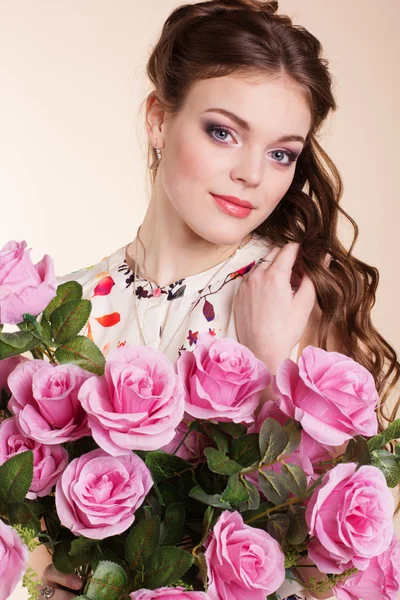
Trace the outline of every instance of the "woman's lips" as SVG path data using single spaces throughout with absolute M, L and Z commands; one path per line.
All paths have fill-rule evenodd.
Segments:
M 221 197 L 211 194 L 215 202 L 220 209 L 227 214 L 239 218 L 247 218 L 253 209 L 248 207 L 241 206 L 225 199 Z

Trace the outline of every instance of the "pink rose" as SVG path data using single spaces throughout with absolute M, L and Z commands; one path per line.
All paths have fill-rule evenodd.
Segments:
M 160 599 L 165 600 L 209 600 L 209 596 L 205 592 L 197 591 L 185 591 L 183 587 L 178 586 L 174 588 L 166 587 L 159 588 L 155 590 L 141 589 L 130 594 L 130 600 L 156 600 Z
M 271 377 L 265 365 L 245 346 L 231 339 L 221 338 L 217 339 L 207 332 L 199 333 L 196 348 L 192 351 L 183 351 L 176 363 L 177 372 L 181 377 L 186 389 L 186 412 L 195 418 L 216 420 L 220 422 L 240 422 L 251 423 L 253 419 L 253 413 L 258 405 L 262 391 L 270 384 Z
M 140 507 L 153 484 L 152 478 L 149 470 L 143 461 L 132 452 L 119 457 L 112 457 L 99 448 L 72 460 L 58 481 L 56 487 L 56 507 L 61 523 L 76 535 L 81 535 L 93 539 L 101 539 L 122 533 L 130 527 L 135 519 L 135 511 Z
M 7 600 L 23 576 L 27 566 L 29 552 L 27 546 L 22 541 L 15 529 L 7 525 L 0 519 L 0 600 Z
M 73 364 L 53 365 L 43 360 L 34 360 L 24 362 L 17 366 L 7 379 L 12 394 L 8 407 L 16 416 L 18 427 L 25 436 L 47 445 L 66 442 L 90 435 L 90 430 L 87 423 L 87 417 L 78 399 L 78 393 L 81 386 L 92 374 Z
M 25 437 L 19 430 L 16 422 L 16 418 L 12 417 L 4 420 L 0 425 L 0 465 L 16 454 L 29 450 L 33 451 L 33 462 L 34 464 L 32 484 L 26 497 L 33 500 L 38 496 L 41 497 L 48 495 L 66 467 L 68 463 L 68 452 L 60 445 L 46 445 Z
M 184 417 L 176 429 L 174 438 L 166 445 L 161 448 L 165 452 L 172 454 L 176 449 L 182 440 L 184 440 L 182 444 L 174 454 L 193 464 L 201 462 L 205 462 L 204 449 L 214 444 L 212 442 L 207 436 L 201 432 L 193 430 L 187 435 L 189 428 L 189 426 L 193 419 L 190 415 L 184 415 Z
M 176 428 L 182 419 L 184 410 L 184 390 L 172 364 L 163 353 L 155 349 L 142 346 L 122 346 L 112 351 L 106 363 L 104 376 L 92 376 L 81 388 L 79 398 L 87 414 L 93 437 L 99 446 L 110 454 L 115 456 L 128 453 L 132 450 L 156 450 L 170 442 L 174 436 Z
M 29 360 L 29 359 L 21 355 L 0 360 L 0 390 L 5 389 L 9 393 L 11 393 L 8 384 L 8 378 L 10 374 L 16 367 L 18 365 L 22 362 Z
M 310 436 L 303 430 L 301 430 L 301 440 L 298 448 L 283 461 L 264 468 L 280 473 L 282 472 L 282 462 L 298 465 L 305 473 L 309 485 L 320 476 L 321 469 L 314 470 L 314 464 L 332 459 L 332 448 L 326 448 Z M 270 418 L 276 420 L 279 424 L 283 426 L 289 418 L 284 414 L 272 400 L 264 403 L 256 418 L 255 423 L 248 428 L 248 433 L 258 433 L 265 419 Z M 254 472 L 248 476 L 259 489 L 258 482 L 258 473 Z
M 320 443 L 337 446 L 358 434 L 369 437 L 377 434 L 377 419 L 375 411 L 379 398 L 372 375 L 362 366 L 352 359 L 337 352 L 327 352 L 322 349 L 309 346 L 303 350 L 298 365 L 289 359 L 282 362 L 278 368 L 275 383 L 279 396 L 276 401 L 280 409 L 287 415 L 299 421 L 306 432 Z
M 242 516 L 237 512 L 223 511 L 207 540 L 205 556 L 208 570 L 208 588 L 207 592 L 211 600 L 241 600 L 247 598 L 254 600 L 265 600 L 266 596 L 276 591 L 285 580 L 284 556 L 280 546 L 268 533 L 260 529 L 244 524 Z
M 30 252 L 25 241 L 19 242 L 12 240 L 5 244 L 0 250 L 0 324 L 17 324 L 23 321 L 23 314 L 28 313 L 35 316 L 39 315 L 56 295 L 57 286 L 52 259 L 46 254 L 41 261 L 34 265 L 30 257 Z
M 388 549 L 378 556 L 373 558 L 365 571 L 360 571 L 351 576 L 344 582 L 340 582 L 334 589 L 335 595 L 338 600 L 358 600 L 361 598 L 364 600 L 396 600 L 400 591 L 400 542 L 395 534 L 393 536 L 391 543 Z
M 367 568 L 371 559 L 387 550 L 391 541 L 393 533 L 392 519 L 394 510 L 393 498 L 381 471 L 373 466 L 361 466 L 357 471 L 354 462 L 338 465 L 325 474 L 322 483 L 311 496 L 306 511 L 306 519 L 311 536 L 316 536 L 309 543 L 309 557 L 323 573 L 339 574 L 352 567 L 363 570 Z

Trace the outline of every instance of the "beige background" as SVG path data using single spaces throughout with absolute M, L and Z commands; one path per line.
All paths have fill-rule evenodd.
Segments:
M 173 0 L 117 0 L 0 0 L 0 187 L 1 219 L 0 246 L 10 239 L 26 239 L 36 262 L 47 252 L 55 259 L 57 274 L 63 274 L 94 263 L 134 238 L 147 204 L 144 127 L 137 110 L 146 93 L 145 62 L 165 18 L 180 3 Z M 355 219 L 361 229 L 355 254 L 379 268 L 381 278 L 373 317 L 378 329 L 400 351 L 400 321 L 398 317 L 398 231 L 400 204 L 398 187 L 400 128 L 398 115 L 399 81 L 398 77 L 400 0 L 281 0 L 279 7 L 321 39 L 333 73 L 339 109 L 325 129 L 322 143 L 338 166 L 344 179 L 345 191 L 342 205 Z M 13 598 L 24 598 L 23 594 L 16 593 Z

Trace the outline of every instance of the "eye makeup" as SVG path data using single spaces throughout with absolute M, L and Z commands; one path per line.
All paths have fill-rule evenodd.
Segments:
M 212 122 L 206 122 L 204 125 L 204 129 L 209 138 L 215 143 L 222 145 L 227 145 L 226 139 L 230 136 L 236 140 L 234 131 L 228 127 L 220 125 L 216 123 Z M 273 159 L 275 163 L 287 167 L 291 166 L 298 158 L 300 153 L 296 153 L 288 149 L 279 148 L 269 152 L 269 154 L 274 154 L 279 153 L 287 158 L 286 162 L 279 160 Z M 221 138 L 217 137 L 217 134 L 220 134 L 223 133 L 225 137 Z

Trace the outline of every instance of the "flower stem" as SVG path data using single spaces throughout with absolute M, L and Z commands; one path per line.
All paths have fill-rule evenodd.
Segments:
M 264 517 L 267 517 L 273 512 L 292 505 L 299 502 L 302 502 L 305 498 L 296 496 L 289 499 L 283 503 L 270 508 L 246 520 L 244 523 L 249 524 Z

